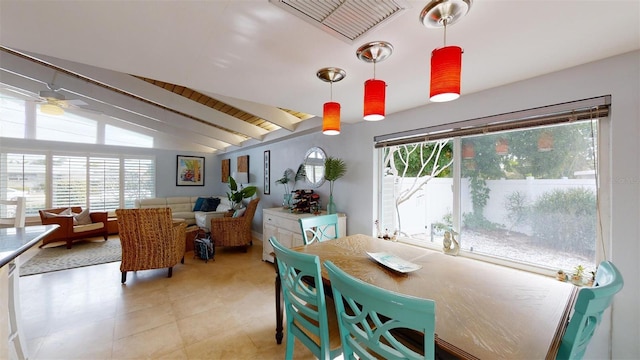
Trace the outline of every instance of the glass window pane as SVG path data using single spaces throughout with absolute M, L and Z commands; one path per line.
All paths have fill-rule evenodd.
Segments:
M 578 263 L 595 270 L 596 218 L 596 195 L 594 157 L 595 151 L 591 136 L 591 122 L 577 122 L 557 126 L 514 131 L 462 138 L 462 158 L 461 203 L 462 219 L 461 240 L 462 249 L 515 261 L 534 264 L 557 269 L 573 269 Z
M 452 186 L 452 142 L 445 140 L 425 143 L 389 147 L 382 150 L 384 167 L 381 183 L 382 209 L 376 228 L 379 236 L 391 236 L 395 234 L 416 243 L 433 243 L 441 246 L 443 232 L 452 226 L 453 197 Z
M 11 200 L 18 196 L 22 196 L 26 197 L 26 210 L 25 212 L 27 216 L 38 216 L 38 210 L 45 208 L 46 170 L 46 155 L 28 154 L 2 153 L 0 163 L 0 190 L 3 199 Z
M 52 206 L 55 208 L 77 206 L 86 207 L 87 203 L 86 193 L 87 195 L 87 158 L 76 156 L 53 156 L 52 160 L 53 164 L 52 169 Z
M 13 98 L 9 95 L 4 95 L 7 93 L 2 93 L 0 97 L 0 137 L 15 138 L 24 138 L 25 130 L 25 101 Z
M 119 158 L 105 158 L 91 157 L 89 161 L 90 192 L 90 207 L 91 211 L 112 211 L 120 207 L 120 162 Z
M 135 199 L 146 198 L 151 198 L 155 197 L 155 159 L 144 159 L 128 158 L 124 160 L 124 195 L 125 193 L 124 202 L 125 208 L 135 208 Z
M 95 144 L 97 140 L 97 121 L 82 117 L 66 112 L 61 115 L 49 115 L 38 112 L 36 124 L 36 139 L 41 140 L 60 141 L 78 143 L 88 143 Z
M 105 125 L 105 144 L 109 145 L 130 146 L 134 147 L 153 148 L 154 141 L 153 137 L 149 136 L 136 132 L 124 129 L 110 125 Z

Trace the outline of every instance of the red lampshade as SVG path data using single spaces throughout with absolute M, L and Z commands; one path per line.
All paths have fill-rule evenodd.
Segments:
M 457 99 L 460 95 L 461 64 L 462 56 L 462 49 L 457 46 L 449 46 L 433 50 L 431 60 L 431 72 L 430 95 L 430 100 L 434 102 L 444 102 Z
M 324 135 L 336 135 L 340 134 L 340 104 L 336 102 L 328 102 L 324 104 L 323 115 L 323 126 L 322 130 Z
M 385 119 L 385 90 L 386 85 L 383 80 L 370 79 L 365 82 L 364 97 L 364 115 L 363 119 L 369 121 L 377 121 Z

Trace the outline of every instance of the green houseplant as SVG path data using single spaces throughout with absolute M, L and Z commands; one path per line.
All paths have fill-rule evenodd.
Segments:
M 336 207 L 333 201 L 333 192 L 334 182 L 345 175 L 347 169 L 346 164 L 342 159 L 331 157 L 327 157 L 324 164 L 325 166 L 325 178 L 330 184 L 330 193 L 329 202 L 327 205 L 327 213 L 332 214 L 336 213 Z
M 252 197 L 257 191 L 257 186 L 252 186 L 242 187 L 238 190 L 238 186 L 235 180 L 230 175 L 229 180 L 229 187 L 230 191 L 227 194 L 228 199 L 232 204 L 232 208 L 235 209 L 239 208 L 241 203 L 243 199 Z

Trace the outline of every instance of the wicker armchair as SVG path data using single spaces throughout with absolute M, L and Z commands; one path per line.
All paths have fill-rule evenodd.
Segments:
M 252 221 L 260 198 L 257 198 L 250 201 L 244 214 L 238 217 L 231 217 L 215 218 L 211 219 L 211 236 L 215 245 L 218 246 L 243 246 L 245 253 L 249 244 L 252 244 L 252 233 L 251 229 Z
M 132 271 L 163 268 L 168 267 L 168 277 L 172 276 L 172 267 L 179 262 L 184 263 L 185 243 L 185 230 L 186 226 L 185 222 L 174 223 L 172 219 L 172 213 L 170 208 L 150 208 L 146 209 L 117 209 L 116 212 L 122 249 L 122 259 L 120 268 L 122 275 L 121 282 L 125 284 L 127 271 Z

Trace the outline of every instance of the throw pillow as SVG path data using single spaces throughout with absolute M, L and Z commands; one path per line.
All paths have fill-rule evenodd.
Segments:
M 86 208 L 81 213 L 74 215 L 74 225 L 85 225 L 90 224 L 92 223 L 89 210 L 90 209 Z
M 234 217 L 239 217 L 243 216 L 244 212 L 245 214 L 246 208 L 242 208 L 237 210 L 236 210 L 232 216 L 232 217 L 236 218 Z
M 219 198 L 210 197 L 205 199 L 200 209 L 200 211 L 207 212 L 211 211 L 215 211 L 220 202 Z
M 200 197 L 199 196 L 194 205 L 193 211 L 201 211 L 202 204 L 203 204 L 206 198 Z

